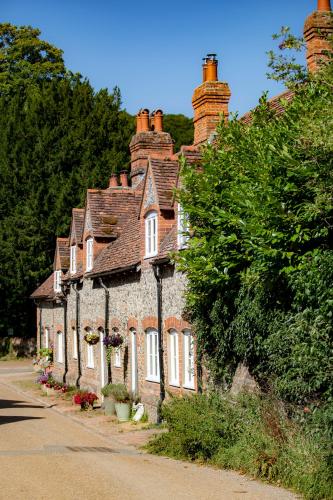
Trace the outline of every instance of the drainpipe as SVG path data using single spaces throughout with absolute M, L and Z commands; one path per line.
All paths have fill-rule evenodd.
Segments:
M 158 405 L 157 415 L 157 419 L 158 423 L 161 423 L 162 419 L 161 411 L 163 402 L 165 398 L 165 391 L 164 368 L 164 359 L 163 355 L 164 351 L 163 346 L 162 316 L 162 268 L 158 264 L 154 264 L 153 267 L 154 275 L 156 280 L 157 292 L 157 301 L 158 337 L 159 362 L 160 374 L 160 397 Z
M 104 290 L 105 292 L 105 326 L 104 331 L 105 333 L 105 337 L 109 336 L 109 294 L 110 296 L 109 290 L 104 283 L 102 278 L 100 276 L 98 280 L 100 285 Z M 112 379 L 111 374 L 111 363 L 109 362 L 107 363 L 108 377 L 108 384 L 111 383 Z M 104 365 L 104 356 L 103 358 L 103 367 Z M 101 349 L 103 353 L 102 345 Z
M 40 338 L 39 337 L 40 343 L 40 350 L 42 347 L 42 308 L 40 303 L 39 306 L 40 310 L 39 321 L 39 336 Z
M 64 335 L 65 355 L 65 368 L 63 376 L 63 382 L 65 385 L 68 371 L 68 341 L 67 320 L 67 297 L 65 296 L 63 300 L 64 321 Z
M 81 365 L 81 361 L 80 340 L 80 296 L 79 292 L 77 288 L 77 284 L 76 282 L 75 287 L 73 283 L 73 290 L 75 291 L 76 297 L 76 329 L 77 351 L 78 372 L 78 376 L 76 380 L 76 387 L 80 388 L 80 379 L 82 374 Z

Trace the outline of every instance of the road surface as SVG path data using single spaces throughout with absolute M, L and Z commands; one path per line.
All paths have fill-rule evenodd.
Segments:
M 22 373 L 30 370 L 22 365 L 0 363 L 0 476 L 1 480 L 0 500 L 71 500 L 114 499 L 121 500 L 134 499 L 157 500 L 234 500 L 289 500 L 297 498 L 291 493 L 244 477 L 234 472 L 219 470 L 146 454 L 115 441 L 111 441 L 41 404 L 35 402 L 27 396 L 21 394 L 6 385 L 11 375 Z

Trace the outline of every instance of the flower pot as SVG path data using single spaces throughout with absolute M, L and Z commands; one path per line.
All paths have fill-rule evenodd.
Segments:
M 130 415 L 131 407 L 130 403 L 115 403 L 115 407 L 118 420 L 121 422 L 125 422 L 130 420 Z
M 114 398 L 106 397 L 104 399 L 104 414 L 110 416 L 115 415 L 116 411 L 115 406 L 115 401 L 112 399 Z

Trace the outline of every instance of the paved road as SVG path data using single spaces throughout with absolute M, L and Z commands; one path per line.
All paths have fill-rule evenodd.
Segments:
M 290 493 L 243 477 L 233 472 L 216 470 L 160 457 L 146 455 L 115 441 L 111 442 L 65 417 L 44 406 L 33 401 L 1 383 L 9 380 L 0 367 L 0 372 L 0 499 L 7 500 L 72 500 L 113 499 L 122 500 L 143 498 L 147 500 L 187 500 L 234 500 L 287 500 L 297 498 Z M 8 364 L 6 372 L 8 376 L 12 371 Z

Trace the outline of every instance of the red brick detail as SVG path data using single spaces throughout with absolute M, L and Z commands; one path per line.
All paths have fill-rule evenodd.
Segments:
M 191 324 L 186 321 L 179 319 L 175 317 L 170 317 L 164 320 L 164 329 L 167 330 L 174 329 L 178 331 L 179 332 L 183 331 L 185 329 L 191 329 Z
M 137 332 L 138 328 L 138 320 L 136 318 L 132 317 L 131 316 L 128 320 L 127 325 L 127 329 L 130 330 L 132 328 L 136 330 Z
M 314 72 L 320 69 L 321 60 L 327 60 L 327 55 L 322 52 L 333 50 L 328 38 L 333 32 L 333 17 L 332 12 L 326 11 L 315 11 L 306 19 L 304 27 L 304 36 L 307 46 L 307 63 L 309 72 Z
M 55 330 L 56 334 L 58 332 L 62 332 L 64 331 L 64 327 L 63 324 L 58 323 L 58 324 L 55 325 Z
M 71 319 L 69 325 L 71 329 L 75 329 L 76 327 L 76 321 L 72 319 L 72 321 Z
M 157 328 L 158 326 L 158 321 L 156 316 L 148 316 L 143 319 L 141 323 L 142 325 L 143 330 L 145 330 L 148 328 Z
M 192 103 L 194 111 L 194 146 L 205 143 L 221 119 L 221 113 L 227 121 L 228 115 L 229 115 L 228 106 L 231 94 L 228 84 L 224 82 L 216 81 L 206 81 L 195 89 L 192 99 Z
M 110 322 L 110 325 L 111 329 L 116 328 L 116 329 L 120 329 L 121 325 L 120 320 L 117 318 L 112 318 Z
M 92 325 L 92 321 L 90 320 L 85 320 L 82 322 L 82 326 L 83 330 L 88 329 L 86 328 L 90 328 L 94 327 Z
M 101 317 L 97 317 L 95 322 L 97 330 L 98 329 L 103 329 L 104 331 L 105 325 L 105 319 Z

